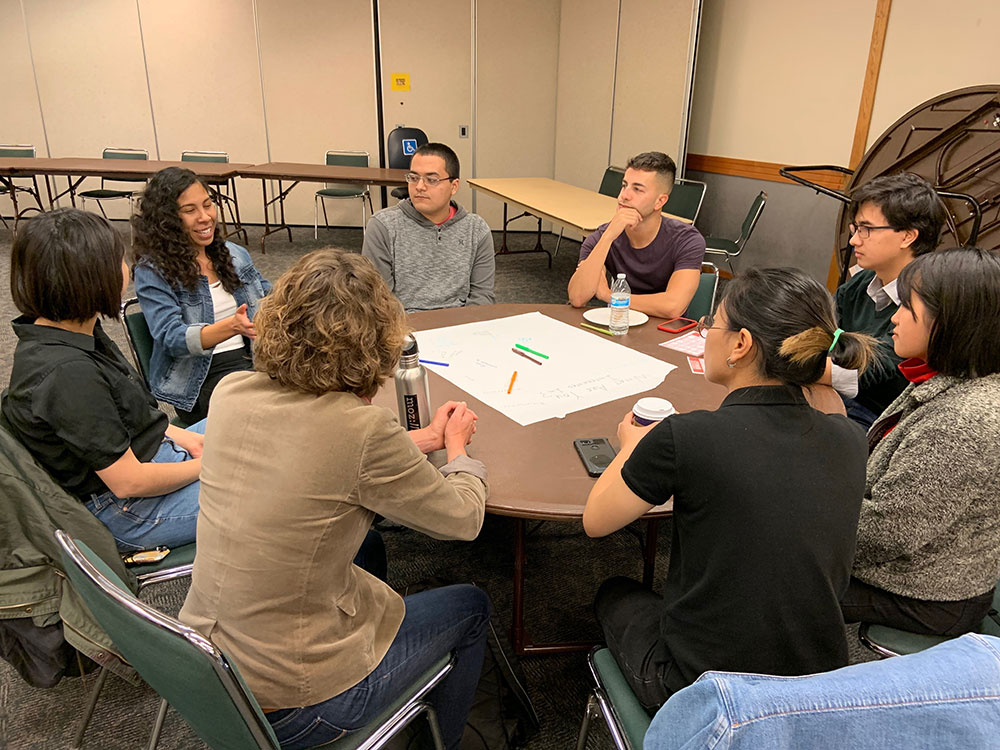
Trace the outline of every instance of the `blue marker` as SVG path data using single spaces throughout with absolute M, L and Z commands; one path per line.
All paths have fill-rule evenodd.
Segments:
M 449 365 L 448 363 L 433 361 L 422 359 L 418 359 L 421 364 L 437 365 L 438 366 L 448 367 Z

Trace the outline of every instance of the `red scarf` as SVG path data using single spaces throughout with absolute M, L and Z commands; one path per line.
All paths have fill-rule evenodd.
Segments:
M 902 374 L 909 382 L 918 384 L 927 381 L 939 373 L 928 366 L 926 362 L 917 358 L 910 358 L 898 364 L 898 368 Z

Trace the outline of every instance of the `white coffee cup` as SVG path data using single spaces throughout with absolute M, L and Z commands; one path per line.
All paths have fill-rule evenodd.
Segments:
M 641 426 L 647 426 L 658 422 L 675 413 L 675 409 L 671 402 L 665 399 L 654 397 L 645 397 L 638 400 L 633 408 L 633 416 L 632 421 L 634 425 Z

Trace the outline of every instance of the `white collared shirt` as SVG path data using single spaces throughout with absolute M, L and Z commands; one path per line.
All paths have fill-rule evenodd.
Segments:
M 900 300 L 897 289 L 898 276 L 884 286 L 879 277 L 874 275 L 866 290 L 867 294 L 874 301 L 876 312 L 884 309 L 891 303 L 899 306 Z M 832 387 L 839 393 L 849 398 L 856 398 L 859 388 L 859 371 L 854 369 L 847 369 L 831 363 L 831 373 Z

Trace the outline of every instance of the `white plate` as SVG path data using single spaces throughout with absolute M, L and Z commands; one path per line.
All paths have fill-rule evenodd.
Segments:
M 583 317 L 590 322 L 596 324 L 606 326 L 610 326 L 610 307 L 596 307 L 594 308 L 589 308 L 584 312 Z M 647 322 L 649 318 L 646 314 L 639 311 L 629 309 L 629 327 L 643 324 Z

